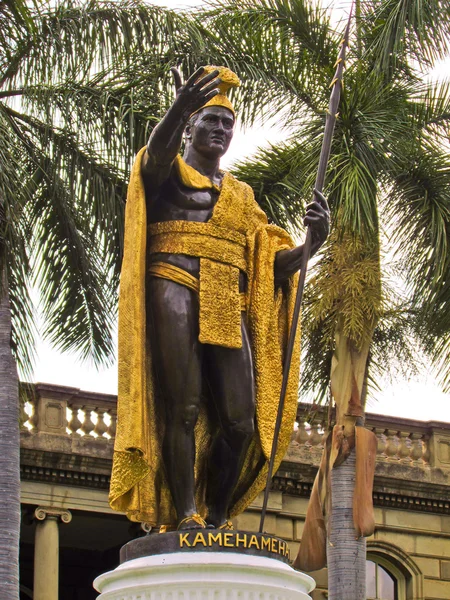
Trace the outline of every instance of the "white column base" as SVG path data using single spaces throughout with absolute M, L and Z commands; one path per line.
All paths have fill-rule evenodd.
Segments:
M 279 560 L 240 553 L 203 552 L 165 554 L 138 558 L 125 562 L 113 571 L 100 575 L 94 582 L 95 589 L 101 593 L 97 600 L 311 600 L 309 593 L 315 586 L 315 582 L 310 576 L 299 572 Z

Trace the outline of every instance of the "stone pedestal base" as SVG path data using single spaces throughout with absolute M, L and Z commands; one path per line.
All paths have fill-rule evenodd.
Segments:
M 314 579 L 291 568 L 288 564 L 276 559 L 234 552 L 175 552 L 175 553 L 146 556 L 126 561 L 113 571 L 99 576 L 94 583 L 95 589 L 101 593 L 97 600 L 310 600 L 309 592 L 315 587 Z

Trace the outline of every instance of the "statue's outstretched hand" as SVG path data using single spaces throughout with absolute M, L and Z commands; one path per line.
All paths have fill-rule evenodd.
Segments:
M 201 67 L 183 83 L 178 68 L 172 67 L 171 71 L 174 77 L 176 92 L 176 97 L 173 107 L 178 108 L 181 112 L 183 119 L 188 120 L 191 114 L 203 107 L 211 98 L 218 94 L 218 86 L 221 82 L 220 78 L 216 78 L 220 71 L 216 70 L 202 77 L 205 68 Z
M 305 226 L 310 226 L 312 237 L 312 251 L 315 252 L 325 241 L 328 235 L 330 226 L 330 213 L 328 204 L 326 199 L 320 191 L 314 189 L 314 200 L 306 208 L 306 213 L 304 219 Z

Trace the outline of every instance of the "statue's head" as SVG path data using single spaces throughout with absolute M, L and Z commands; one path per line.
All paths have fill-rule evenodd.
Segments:
M 219 71 L 218 77 L 222 80 L 219 86 L 219 93 L 210 100 L 200 109 L 191 116 L 185 131 L 187 144 L 192 144 L 199 153 L 211 158 L 219 158 L 224 155 L 228 148 L 234 132 L 235 114 L 234 108 L 227 95 L 230 88 L 240 86 L 240 81 L 236 74 L 226 67 L 205 66 L 203 76 L 215 70 Z
M 227 151 L 233 136 L 235 119 L 234 114 L 225 107 L 216 105 L 218 106 L 206 106 L 191 116 L 185 130 L 186 142 L 194 147 L 196 151 L 208 158 L 221 158 Z

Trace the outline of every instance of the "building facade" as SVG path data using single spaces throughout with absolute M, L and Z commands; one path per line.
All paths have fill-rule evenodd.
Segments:
M 140 527 L 110 509 L 107 502 L 116 417 L 116 397 L 47 384 L 31 386 L 21 438 L 21 491 L 22 513 L 21 544 L 21 600 L 93 600 L 97 595 L 91 586 L 94 577 L 118 566 L 120 546 L 144 533 Z M 378 447 L 374 491 L 376 527 L 374 535 L 367 540 L 367 600 L 450 600 L 450 424 L 438 422 L 421 422 L 367 413 L 366 426 L 374 431 L 378 440 Z M 289 450 L 273 481 L 265 524 L 265 530 L 289 542 L 292 557 L 297 553 L 303 529 L 308 500 L 323 450 L 325 413 L 322 408 L 313 413 L 308 405 L 300 405 Z M 259 526 L 259 516 L 262 500 L 259 496 L 246 512 L 235 519 L 235 528 L 255 532 Z M 311 574 L 318 583 L 312 600 L 327 599 L 327 575 L 325 569 Z

